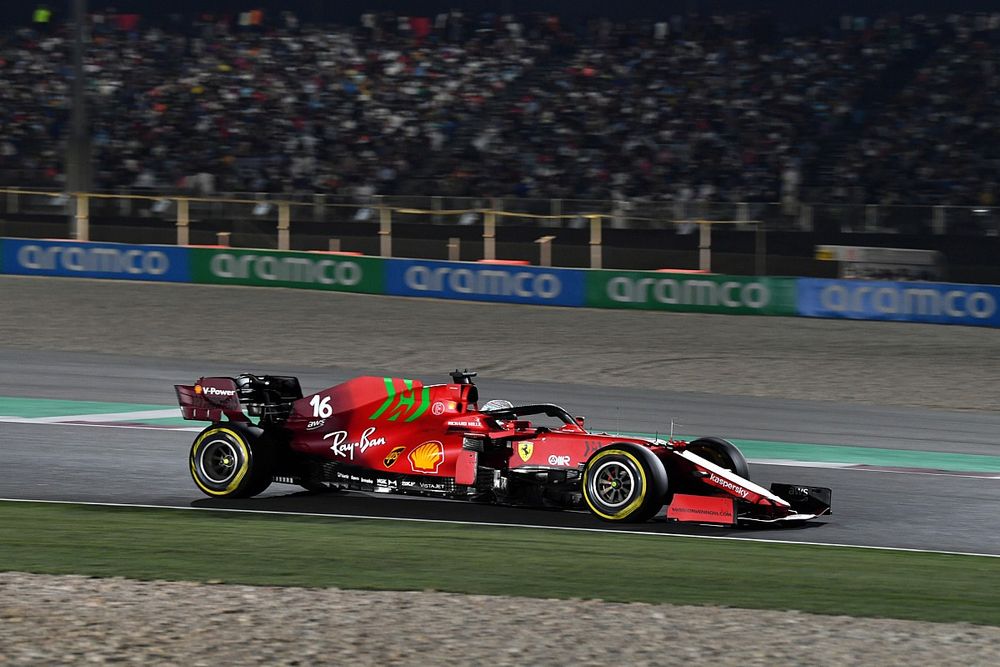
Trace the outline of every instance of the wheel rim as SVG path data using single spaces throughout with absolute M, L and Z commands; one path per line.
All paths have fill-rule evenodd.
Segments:
M 634 496 L 636 488 L 636 478 L 630 467 L 619 461 L 607 461 L 600 465 L 595 471 L 590 481 L 591 493 L 603 505 L 609 508 L 618 508 L 630 502 Z
M 230 481 L 235 475 L 238 469 L 239 459 L 236 447 L 229 440 L 217 439 L 209 442 L 203 447 L 199 459 L 199 469 L 206 481 L 215 484 L 222 485 Z

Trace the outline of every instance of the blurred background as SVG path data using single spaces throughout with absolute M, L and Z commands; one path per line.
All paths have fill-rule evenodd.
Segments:
M 143 2 L 4 4 L 0 15 L 0 236 L 81 238 L 79 193 L 100 193 L 86 202 L 86 239 L 170 244 L 181 240 L 175 225 L 189 222 L 190 243 L 380 253 L 379 231 L 389 219 L 397 257 L 481 259 L 487 224 L 495 226 L 497 257 L 538 263 L 540 239 L 548 237 L 556 266 L 593 266 L 594 217 L 598 215 L 604 267 L 707 270 L 699 252 L 711 224 L 712 271 L 736 274 L 945 279 L 983 283 L 1000 281 L 997 197 L 1000 15 L 986 2 L 713 2 L 410 2 L 173 2 L 158 8 Z M 830 245 L 927 250 L 935 271 L 881 269 L 862 276 L 846 270 L 819 247 Z M 292 231 L 285 245 L 279 237 L 282 214 Z

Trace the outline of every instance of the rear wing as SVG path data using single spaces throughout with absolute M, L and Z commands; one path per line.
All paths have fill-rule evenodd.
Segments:
M 174 385 L 183 419 L 217 422 L 221 421 L 224 414 L 229 421 L 248 422 L 249 418 L 243 413 L 238 394 L 235 379 L 227 377 L 202 377 L 193 385 Z

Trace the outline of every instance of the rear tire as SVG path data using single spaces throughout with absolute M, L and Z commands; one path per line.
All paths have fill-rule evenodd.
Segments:
M 703 437 L 690 442 L 687 449 L 693 453 L 745 479 L 749 479 L 750 473 L 748 463 L 741 451 L 732 443 L 724 439 L 716 437 Z
M 228 422 L 210 426 L 201 432 L 192 445 L 189 457 L 190 472 L 198 488 L 208 496 L 218 498 L 248 498 L 263 492 L 271 483 L 274 464 L 273 448 L 261 429 L 248 425 Z
M 612 445 L 594 454 L 586 465 L 582 481 L 582 493 L 588 507 L 599 519 L 610 522 L 644 522 L 653 517 L 663 505 L 667 492 L 667 476 L 662 464 L 650 451 L 637 446 L 623 445 Z

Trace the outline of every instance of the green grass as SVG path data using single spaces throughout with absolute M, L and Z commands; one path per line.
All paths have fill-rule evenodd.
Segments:
M 793 609 L 821 613 L 1000 625 L 1000 609 L 996 595 L 1000 558 L 634 535 L 541 530 L 524 528 L 116 508 L 47 504 L 0 503 L 0 570 L 43 573 L 294 586 L 440 591 L 549 598 L 597 598 L 611 601 L 715 605 L 770 609 Z

